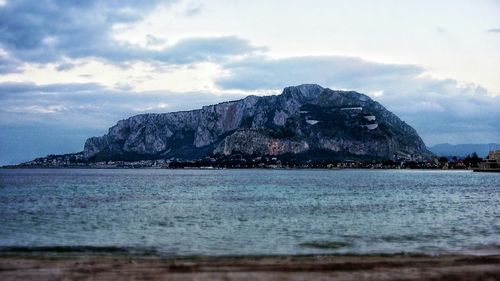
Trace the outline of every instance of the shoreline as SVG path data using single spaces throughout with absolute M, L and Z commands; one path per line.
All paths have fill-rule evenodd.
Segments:
M 85 166 L 52 167 L 49 166 L 45 167 L 31 166 L 33 167 L 22 167 L 0 166 L 0 170 L 38 170 L 42 169 L 53 170 L 65 169 L 70 170 L 138 170 L 333 170 L 331 171 L 340 170 L 365 170 L 374 171 L 378 170 L 383 171 L 391 170 L 398 171 L 398 170 L 405 171 L 413 170 L 418 171 L 451 171 L 474 172 L 484 172 L 482 171 L 477 171 L 473 169 L 450 169 L 428 168 L 369 168 L 363 167 L 357 168 L 353 167 L 345 168 L 307 167 L 253 167 L 249 168 L 241 167 L 196 167 L 176 168 L 154 167 L 107 167 Z
M 288 255 L 264 256 L 209 257 L 205 256 L 193 257 L 163 258 L 155 256 L 101 256 L 91 255 L 50 257 L 41 255 L 35 256 L 5 256 L 0 254 L 0 280 L 57 280 L 61 279 L 104 280 L 251 280 L 414 280 L 500 280 L 500 255 L 484 255 L 448 254 L 436 256 L 403 254 L 351 255 L 315 255 L 293 256 Z

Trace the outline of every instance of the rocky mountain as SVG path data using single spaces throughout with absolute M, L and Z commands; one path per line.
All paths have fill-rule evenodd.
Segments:
M 438 156 L 452 156 L 465 157 L 474 153 L 477 153 L 481 157 L 485 157 L 488 155 L 489 151 L 493 150 L 500 149 L 500 144 L 496 143 L 482 144 L 451 144 L 446 143 L 442 144 L 437 144 L 433 146 L 429 147 L 429 150 Z
M 368 96 L 352 91 L 337 91 L 312 84 L 284 88 L 281 95 L 263 96 L 249 96 L 240 100 L 205 106 L 201 109 L 189 111 L 155 114 L 141 114 L 119 121 L 105 136 L 91 138 L 86 141 L 84 149 L 84 158 L 90 161 L 115 160 L 165 159 L 174 158 L 186 160 L 215 155 L 227 155 L 236 154 L 253 155 L 317 157 L 342 158 L 348 157 L 389 159 L 400 158 L 423 158 L 431 155 L 415 130 Z

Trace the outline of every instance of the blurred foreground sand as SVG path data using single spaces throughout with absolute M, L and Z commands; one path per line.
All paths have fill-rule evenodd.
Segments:
M 0 281 L 12 280 L 201 280 L 500 280 L 500 255 L 492 256 L 480 256 L 448 255 L 436 257 L 424 256 L 392 255 L 394 256 L 284 256 L 262 257 L 199 257 L 170 259 L 139 257 L 0 257 Z

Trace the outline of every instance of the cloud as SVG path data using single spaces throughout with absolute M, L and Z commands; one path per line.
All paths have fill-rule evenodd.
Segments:
M 43 0 L 33 2 L 28 0 L 9 1 L 6 5 L 0 7 L 0 42 L 6 50 L 20 59 L 27 61 L 44 62 L 56 60 L 62 56 L 77 57 L 96 55 L 98 56 L 117 48 L 116 44 L 112 38 L 112 26 L 116 24 L 133 22 L 142 18 L 141 14 L 154 7 L 156 1 L 99 1 L 95 0 L 87 1 Z
M 15 59 L 23 62 L 42 63 L 57 62 L 66 58 L 75 59 L 79 58 L 94 57 L 117 63 L 135 60 L 157 60 L 164 63 L 178 64 L 221 59 L 231 56 L 252 53 L 261 49 L 252 46 L 248 41 L 234 37 L 187 38 L 175 44 L 159 50 L 148 49 L 114 40 L 114 27 L 122 26 L 140 21 L 159 4 L 174 4 L 177 0 L 149 1 L 120 1 L 116 0 L 106 1 L 91 0 L 87 1 L 43 0 L 33 2 L 28 0 L 17 0 L 8 2 L 0 8 L 0 46 Z M 148 37 L 153 43 L 158 44 L 157 38 Z M 4 68 L 4 73 L 14 68 Z M 61 70 L 65 70 L 64 64 Z
M 228 36 L 224 37 L 194 38 L 185 39 L 170 47 L 160 51 L 154 56 L 155 60 L 177 64 L 184 64 L 202 61 L 214 61 L 223 59 L 225 57 L 232 56 L 236 56 L 244 54 L 251 54 L 258 51 L 264 51 L 265 48 L 252 46 L 249 41 L 233 36 Z
M 70 123 L 77 120 L 96 119 L 93 125 L 102 126 L 102 119 L 98 121 L 102 116 L 110 116 L 105 120 L 109 126 L 120 118 L 127 117 L 134 112 L 141 111 L 150 111 L 156 108 L 163 111 L 168 103 L 168 110 L 183 110 L 199 108 L 205 105 L 231 98 L 227 96 L 219 96 L 208 93 L 197 92 L 189 93 L 157 92 L 134 92 L 124 85 L 118 89 L 109 89 L 95 83 L 68 83 L 41 85 L 21 82 L 5 82 L 0 84 L 0 99 L 1 103 L 0 114 L 4 117 L 9 116 L 9 118 L 0 118 L 0 123 L 14 124 L 28 120 L 37 120 L 39 113 L 44 113 L 64 114 L 56 116 L 54 121 Z M 47 120 L 38 120 L 42 123 Z M 192 100 L 195 95 L 197 100 Z
M 0 52 L 0 74 L 11 73 L 21 72 L 22 70 L 22 64 L 19 62 L 8 57 L 9 56 L 2 55 Z
M 56 68 L 57 71 L 64 71 L 73 69 L 76 65 L 72 63 L 61 63 L 63 64 L 59 64 Z
M 440 26 L 436 26 L 435 28 L 436 32 L 441 33 L 446 33 L 448 32 L 447 29 L 444 28 Z
M 203 5 L 199 3 L 189 3 L 189 4 L 186 9 L 185 9 L 183 14 L 188 17 L 192 17 L 197 15 L 201 13 L 203 10 Z
M 493 29 L 489 29 L 488 32 L 493 33 L 500 33 L 500 28 L 491 28 Z
M 156 37 L 150 34 L 147 34 L 146 37 L 146 42 L 147 46 L 157 46 L 162 45 L 166 43 L 166 40 L 161 38 Z
M 490 96 L 486 89 L 474 84 L 464 84 L 452 79 L 438 79 L 426 76 L 424 68 L 416 65 L 398 64 L 387 64 L 367 61 L 353 57 L 327 56 L 311 56 L 274 59 L 263 57 L 253 57 L 224 65 L 229 74 L 218 79 L 215 83 L 222 89 L 242 90 L 246 91 L 257 90 L 276 90 L 286 86 L 304 83 L 316 83 L 334 89 L 349 89 L 367 93 L 417 129 L 427 144 L 442 142 L 464 143 L 471 142 L 492 142 L 500 140 L 500 96 Z
M 65 153 L 81 151 L 86 138 L 104 134 L 110 126 L 114 125 L 117 121 L 140 113 L 153 112 L 157 113 L 196 109 L 205 105 L 242 98 L 242 95 L 215 95 L 211 93 L 197 92 L 185 93 L 163 92 L 131 92 L 125 85 L 118 90 L 112 90 L 95 83 L 71 83 L 40 85 L 29 83 L 5 83 L 0 83 L 0 150 L 0 165 L 18 163 L 51 153 Z
M 246 90 L 269 89 L 278 89 L 299 83 L 315 83 L 343 88 L 346 84 L 350 88 L 359 88 L 365 86 L 366 84 L 381 81 L 393 81 L 408 77 L 413 77 L 422 73 L 424 69 L 415 65 L 404 65 L 386 64 L 370 62 L 354 57 L 332 56 L 307 56 L 303 57 L 294 57 L 282 59 L 271 59 L 264 57 L 256 57 L 225 64 L 224 67 L 231 72 L 229 75 L 221 78 L 216 81 L 217 85 L 224 89 L 241 89 Z
M 94 83 L 67 83 L 55 84 L 37 85 L 33 83 L 27 82 L 4 82 L 0 84 L 0 100 L 6 101 L 4 100 L 10 97 L 19 97 L 22 95 L 28 95 L 32 96 L 38 94 L 49 94 L 72 93 L 83 93 L 99 91 L 105 89 L 101 85 Z M 5 106 L 1 106 L 0 110 L 5 108 Z

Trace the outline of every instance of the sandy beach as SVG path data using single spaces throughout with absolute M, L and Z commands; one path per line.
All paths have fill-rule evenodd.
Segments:
M 500 256 L 443 255 L 438 257 L 405 255 L 341 256 L 327 255 L 329 256 L 281 256 L 259 257 L 199 257 L 168 259 L 153 257 L 100 257 L 96 256 L 50 257 L 31 256 L 27 257 L 0 257 L 0 280 L 6 281 L 11 280 L 500 280 Z

